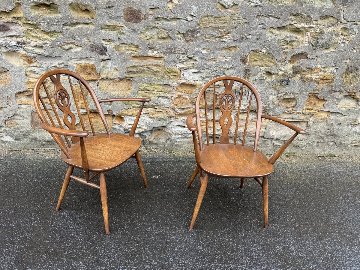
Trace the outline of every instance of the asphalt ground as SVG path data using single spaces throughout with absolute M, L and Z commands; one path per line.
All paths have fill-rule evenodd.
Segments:
M 104 233 L 99 191 L 71 181 L 60 212 L 54 211 L 66 168 L 65 164 L 57 157 L 44 158 L 17 155 L 2 157 L 0 169 L 0 269 L 360 269 L 360 161 L 354 160 L 292 158 L 279 161 L 269 181 L 269 227 L 263 230 L 261 188 L 254 180 L 247 180 L 244 189 L 239 190 L 239 180 L 210 177 L 208 188 L 194 230 L 189 233 L 188 226 L 196 199 L 199 186 L 198 180 L 192 189 L 186 189 L 186 182 L 194 167 L 193 159 L 175 158 L 171 159 L 157 158 L 144 158 L 144 164 L 149 180 L 149 187 L 145 190 L 135 161 L 131 160 L 117 169 L 107 173 L 108 196 L 111 234 L 107 237 Z

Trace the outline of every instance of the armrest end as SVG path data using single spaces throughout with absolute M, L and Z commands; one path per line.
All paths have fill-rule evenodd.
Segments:
M 188 129 L 193 132 L 194 131 L 196 131 L 196 126 L 194 125 L 193 120 L 196 116 L 195 114 L 192 114 L 188 116 L 186 120 L 186 124 Z

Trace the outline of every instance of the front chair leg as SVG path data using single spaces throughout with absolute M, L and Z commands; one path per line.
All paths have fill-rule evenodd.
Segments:
M 59 197 L 58 202 L 56 208 L 57 212 L 59 210 L 65 194 L 68 186 L 69 184 L 70 178 L 73 172 L 74 167 L 73 166 L 69 166 L 66 173 L 62 187 Z
M 104 221 L 105 233 L 108 234 L 110 233 L 109 227 L 108 214 L 107 194 L 105 175 L 102 171 L 102 173 L 100 173 L 100 192 L 102 207 Z
M 147 178 L 146 176 L 144 167 L 142 161 L 139 151 L 136 151 L 135 156 L 139 169 L 143 179 L 145 189 L 147 186 Z
M 192 184 L 194 181 L 197 175 L 200 171 L 200 166 L 199 168 L 198 164 L 191 176 L 189 180 L 188 179 L 187 188 L 191 188 Z
M 262 187 L 263 203 L 263 207 L 264 223 L 264 228 L 268 226 L 268 176 L 264 176 L 263 178 Z
M 200 207 L 202 203 L 203 198 L 207 187 L 208 181 L 208 176 L 206 173 L 204 176 L 200 176 L 200 178 L 201 184 L 200 189 L 196 203 L 193 214 L 189 230 L 191 231 L 193 228 L 197 217 L 199 212 Z

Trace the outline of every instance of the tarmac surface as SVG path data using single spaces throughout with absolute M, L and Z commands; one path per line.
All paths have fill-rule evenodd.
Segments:
M 211 177 L 194 231 L 189 232 L 188 227 L 199 187 L 198 180 L 192 189 L 186 189 L 186 182 L 195 166 L 192 159 L 177 158 L 169 159 L 144 158 L 144 164 L 149 180 L 149 187 L 145 190 L 135 161 L 131 160 L 120 167 L 107 173 L 108 196 L 111 234 L 107 237 L 104 233 L 99 191 L 71 181 L 60 212 L 54 210 L 65 172 L 67 166 L 57 157 L 46 158 L 23 156 L 8 156 L 0 159 L 0 269 L 360 269 L 360 161 L 354 160 L 292 158 L 278 161 L 269 182 L 269 228 L 263 229 L 261 187 L 254 181 L 249 179 L 242 190 L 238 189 L 239 180 Z

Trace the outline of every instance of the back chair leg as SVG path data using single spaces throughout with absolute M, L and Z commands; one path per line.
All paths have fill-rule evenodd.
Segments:
M 193 228 L 200 209 L 207 186 L 208 182 L 208 175 L 206 174 L 203 176 L 200 175 L 200 179 L 201 183 L 200 189 L 196 203 L 193 214 L 189 230 L 191 231 Z
M 194 181 L 196 177 L 200 171 L 200 166 L 199 168 L 198 164 L 191 176 L 189 180 L 188 179 L 187 188 L 191 188 L 192 184 Z
M 147 178 L 146 176 L 144 167 L 142 161 L 139 151 L 136 151 L 135 156 L 139 169 L 143 179 L 145 189 L 147 186 Z
M 58 202 L 56 208 L 57 212 L 59 210 L 65 194 L 69 184 L 70 178 L 71 174 L 72 175 L 74 167 L 73 166 L 69 166 L 66 173 L 64 181 L 62 187 L 59 197 Z
M 238 188 L 242 189 L 244 186 L 245 178 L 241 178 L 240 181 L 240 187 Z
M 264 228 L 268 226 L 268 176 L 264 176 L 263 179 L 262 186 L 263 204 L 264 224 Z
M 108 210 L 107 195 L 106 182 L 105 178 L 105 174 L 103 172 L 101 173 L 100 174 L 100 191 L 102 207 L 104 221 L 105 233 L 108 234 L 110 233 L 109 227 L 108 214 Z

